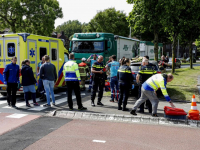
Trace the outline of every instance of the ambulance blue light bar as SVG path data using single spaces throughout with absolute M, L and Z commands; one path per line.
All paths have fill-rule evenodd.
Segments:
M 39 39 L 38 40 L 38 41 L 43 42 L 49 42 L 49 40 Z

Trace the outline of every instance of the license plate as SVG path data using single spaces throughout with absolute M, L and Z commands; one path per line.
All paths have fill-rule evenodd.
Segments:
M 6 87 L 2 87 L 2 90 L 6 90 Z

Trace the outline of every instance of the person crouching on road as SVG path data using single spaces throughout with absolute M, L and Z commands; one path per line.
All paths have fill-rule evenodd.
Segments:
M 8 105 L 14 108 L 18 108 L 15 106 L 16 102 L 16 95 L 17 89 L 19 82 L 19 65 L 16 64 L 17 60 L 17 57 L 12 57 L 11 62 L 10 64 L 6 65 L 5 70 L 4 68 L 3 74 L 4 84 L 7 85 L 7 99 Z M 12 95 L 11 93 L 12 91 Z
M 29 103 L 30 92 L 32 95 L 33 103 L 35 106 L 39 106 L 39 105 L 36 101 L 36 91 L 35 86 L 36 80 L 34 76 L 32 68 L 30 66 L 30 60 L 27 59 L 23 62 L 25 63 L 21 65 L 23 65 L 21 70 L 22 80 L 22 84 L 24 93 L 24 97 L 26 101 L 26 105 L 27 107 L 31 107 L 31 105 Z
M 50 102 L 50 92 L 51 94 L 53 105 L 55 105 L 54 88 L 55 83 L 57 79 L 57 74 L 55 64 L 54 66 L 51 62 L 50 64 L 50 57 L 47 55 L 44 56 L 45 60 L 45 63 L 41 66 L 40 71 L 40 78 L 42 79 L 45 91 L 46 91 L 47 104 L 43 105 L 45 107 L 51 107 Z
M 126 108 L 127 102 L 129 95 L 130 90 L 132 86 L 133 78 L 130 66 L 130 62 L 129 58 L 125 58 L 123 59 L 122 60 L 122 65 L 119 69 L 117 75 L 119 82 L 120 91 L 118 103 L 118 110 L 126 111 L 130 110 Z M 121 107 L 122 103 L 123 100 L 123 107 Z
M 92 87 L 93 89 L 91 97 L 91 106 L 95 106 L 94 102 L 96 95 L 96 93 L 99 86 L 98 100 L 97 105 L 99 105 L 103 106 L 103 103 L 102 105 L 101 101 L 103 94 L 103 89 L 105 85 L 105 75 L 104 71 L 105 69 L 105 65 L 103 63 L 103 56 L 98 56 L 98 58 L 97 62 L 94 63 L 92 67 L 92 70 L 91 70 L 93 74 L 93 87 Z
M 116 55 L 115 55 L 111 56 L 111 58 L 112 62 L 108 63 L 106 66 L 107 69 L 109 66 L 110 70 L 110 78 L 111 94 L 111 98 L 110 102 L 114 102 L 114 98 L 115 99 L 117 103 L 118 101 L 119 89 L 119 85 L 117 75 L 118 70 L 120 65 L 119 62 L 116 61 Z
M 72 92 L 72 90 L 74 90 L 74 94 L 75 92 L 78 108 L 80 110 L 85 110 L 88 108 L 83 107 L 81 100 L 80 88 L 79 84 L 81 84 L 80 75 L 77 63 L 74 60 L 74 54 L 70 53 L 72 54 L 69 54 L 69 58 L 70 60 L 64 64 L 63 73 L 64 74 L 67 87 L 68 98 L 68 102 L 69 110 L 73 110 Z
M 87 58 L 82 58 L 82 63 L 81 63 L 78 65 L 79 67 L 80 76 L 81 80 L 81 84 L 80 85 L 81 91 L 84 91 L 85 89 L 85 82 L 87 78 L 87 73 L 89 73 L 89 69 L 87 64 L 85 63 L 86 59 Z
M 133 115 L 137 115 L 136 112 L 137 108 L 144 102 L 148 99 L 149 99 L 152 104 L 153 109 L 152 112 L 152 116 L 154 117 L 158 117 L 157 114 L 157 109 L 159 101 L 158 97 L 156 96 L 155 91 L 157 91 L 159 87 L 160 88 L 164 96 L 169 103 L 170 103 L 171 107 L 175 107 L 172 102 L 167 92 L 166 87 L 167 82 L 171 82 L 173 79 L 174 78 L 172 74 L 156 74 L 151 77 L 146 81 L 142 84 L 141 93 L 141 97 L 137 100 L 130 113 Z

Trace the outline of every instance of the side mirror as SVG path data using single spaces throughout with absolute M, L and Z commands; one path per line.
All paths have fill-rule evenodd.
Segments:
M 70 53 L 72 49 L 72 41 L 70 41 L 69 50 Z

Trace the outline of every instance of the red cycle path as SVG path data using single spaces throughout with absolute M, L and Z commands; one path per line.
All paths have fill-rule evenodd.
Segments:
M 16 128 L 25 124 L 31 121 L 32 120 L 36 119 L 40 117 L 39 115 L 29 115 L 19 118 L 10 118 L 6 117 L 12 115 L 12 113 L 11 113 L 0 113 L 0 135 L 1 135 Z
M 200 137 L 200 129 L 196 128 L 179 127 L 155 125 L 141 124 L 118 123 L 110 122 L 87 121 L 83 120 L 73 120 L 56 130 L 41 139 L 35 143 L 26 148 L 26 150 L 40 149 L 43 150 L 53 150 L 57 149 L 62 150 L 108 150 L 120 150 L 155 149 L 160 149 L 175 150 L 179 149 L 183 150 L 194 149 L 199 149 L 200 145 L 199 141 Z M 94 140 L 100 140 L 101 143 L 92 142 Z

